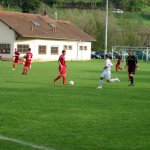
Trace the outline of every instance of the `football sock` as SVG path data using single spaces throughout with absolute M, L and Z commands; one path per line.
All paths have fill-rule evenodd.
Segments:
M 129 80 L 131 80 L 131 77 L 129 73 L 128 76 Z
M 134 80 L 133 81 L 133 76 L 130 81 L 131 81 L 131 84 L 133 84 Z
M 66 84 L 66 76 L 63 76 L 63 84 Z
M 100 80 L 99 82 L 99 86 L 102 87 L 103 81 L 104 80 Z
M 23 73 L 26 73 L 26 68 L 24 66 L 23 71 Z
M 116 68 L 116 72 L 118 72 L 117 66 Z
M 13 64 L 13 68 L 15 68 L 15 64 Z
M 117 81 L 116 78 L 114 79 L 110 79 L 110 82 L 114 82 Z
M 28 68 L 26 66 L 26 75 L 28 72 Z

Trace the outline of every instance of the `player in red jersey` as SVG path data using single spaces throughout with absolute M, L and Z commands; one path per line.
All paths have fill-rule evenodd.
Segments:
M 21 73 L 27 75 L 28 73 L 28 69 L 30 68 L 31 62 L 33 55 L 31 52 L 31 48 L 29 48 L 27 53 L 26 54 L 24 58 L 26 59 L 25 62 L 24 68 L 23 69 L 23 73 Z
M 65 86 L 66 82 L 66 67 L 67 69 L 65 58 L 66 52 L 64 49 L 62 52 L 62 56 L 61 54 L 58 60 L 59 66 L 59 72 L 60 74 L 54 79 L 54 83 L 55 85 L 56 81 L 60 79 L 61 78 L 63 78 L 63 83 Z
M 16 65 L 19 64 L 20 61 L 19 58 L 20 53 L 15 49 L 14 55 L 13 58 L 14 56 L 13 61 L 13 66 L 12 70 L 15 70 L 16 69 Z
M 118 69 L 123 70 L 120 66 L 121 61 L 120 52 L 119 50 L 118 55 L 116 66 L 116 72 L 118 72 Z

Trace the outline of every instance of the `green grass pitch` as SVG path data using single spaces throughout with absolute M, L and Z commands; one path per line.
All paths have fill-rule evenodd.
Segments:
M 33 63 L 28 75 L 21 75 L 23 66 L 18 66 L 14 72 L 12 69 L 12 62 L 0 62 L 0 136 L 4 136 L 26 142 L 32 143 L 46 147 L 50 149 L 61 150 L 146 150 L 150 149 L 150 63 L 146 62 L 139 63 L 140 68 L 136 73 L 134 87 L 128 87 L 128 80 L 126 71 L 116 73 L 114 67 L 112 70 L 112 77 L 117 77 L 122 81 L 109 84 L 104 81 L 103 90 L 96 90 L 99 81 L 99 77 L 102 72 L 103 64 L 103 60 L 91 60 L 93 61 L 79 62 L 67 62 L 68 70 L 67 81 L 72 80 L 75 82 L 74 86 L 63 86 L 59 80 L 56 85 L 53 85 L 53 80 L 58 74 L 58 62 L 53 62 Z M 34 150 L 35 148 L 0 139 L 0 150 Z

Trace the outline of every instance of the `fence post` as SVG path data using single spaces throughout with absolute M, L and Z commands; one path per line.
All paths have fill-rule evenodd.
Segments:
M 112 61 L 113 59 L 113 55 L 114 49 L 112 45 L 112 47 Z
M 147 61 L 149 59 L 148 48 L 147 46 L 146 58 Z

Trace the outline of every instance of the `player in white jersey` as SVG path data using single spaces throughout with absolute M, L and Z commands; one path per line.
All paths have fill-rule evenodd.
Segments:
M 102 89 L 103 81 L 103 79 L 106 79 L 108 83 L 115 82 L 116 81 L 120 82 L 121 81 L 117 78 L 111 79 L 111 69 L 113 65 L 110 60 L 107 54 L 106 53 L 104 58 L 105 58 L 104 70 L 101 75 L 99 83 L 99 86 L 96 88 L 101 89 Z

